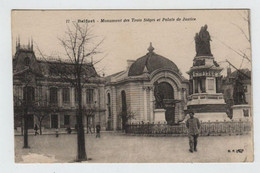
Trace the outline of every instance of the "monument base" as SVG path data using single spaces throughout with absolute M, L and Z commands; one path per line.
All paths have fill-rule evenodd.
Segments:
M 247 105 L 236 105 L 232 106 L 233 114 L 233 115 L 232 119 L 237 120 L 242 119 L 246 119 L 251 117 L 251 106 L 246 104 Z
M 203 113 L 195 113 L 195 117 L 199 119 L 199 121 L 206 122 L 217 122 L 230 121 L 230 119 L 225 112 L 207 112 Z
M 166 121 L 165 114 L 166 110 L 164 109 L 155 109 L 154 112 L 154 123 L 160 123 L 158 122 L 162 123 L 165 123 Z

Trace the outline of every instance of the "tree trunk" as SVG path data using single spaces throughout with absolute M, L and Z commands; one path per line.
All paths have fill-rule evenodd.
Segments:
M 24 118 L 23 119 L 24 115 L 22 115 L 21 118 L 21 135 L 25 134 L 24 133 L 24 122 L 23 124 Z
M 86 122 L 87 120 L 86 124 L 87 128 L 87 133 L 89 133 L 89 126 L 90 128 L 89 123 L 89 115 L 87 113 L 86 118 Z
M 24 144 L 23 148 L 29 148 L 28 141 L 28 121 L 27 108 L 25 108 L 24 111 Z
M 26 85 L 25 90 L 25 98 L 24 102 L 25 100 L 24 109 L 24 118 L 23 116 L 24 120 L 24 144 L 23 148 L 29 148 L 28 141 L 28 88 Z
M 76 117 L 77 121 L 78 128 L 77 135 L 77 147 L 78 145 L 77 152 L 77 161 L 82 161 L 87 160 L 87 157 L 85 147 L 85 138 L 83 122 L 82 109 L 82 90 L 81 86 L 80 75 L 78 75 L 77 83 L 77 87 L 78 105 L 78 109 Z
M 39 122 L 39 125 L 40 135 L 42 135 L 42 118 Z

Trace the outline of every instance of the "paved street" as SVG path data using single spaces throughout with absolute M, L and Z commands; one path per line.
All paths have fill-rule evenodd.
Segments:
M 87 163 L 101 163 L 105 162 L 122 163 L 128 162 L 135 163 L 160 162 L 237 162 L 252 161 L 252 156 L 248 153 L 252 152 L 252 145 L 250 145 L 250 135 L 240 136 L 219 136 L 199 137 L 198 152 L 194 153 L 188 153 L 188 137 L 153 137 L 127 136 L 123 134 L 109 132 L 105 132 L 101 134 L 101 138 L 96 139 L 94 135 L 86 134 L 86 146 L 88 158 L 92 158 Z M 15 136 L 15 161 L 19 163 L 27 163 L 66 162 L 74 162 L 76 155 L 76 134 L 62 134 L 57 138 L 53 135 L 29 136 L 29 141 L 30 149 L 22 149 L 23 143 L 23 136 Z M 244 149 L 243 153 L 232 152 L 233 148 L 236 152 L 237 149 Z M 227 151 L 231 149 L 231 153 Z

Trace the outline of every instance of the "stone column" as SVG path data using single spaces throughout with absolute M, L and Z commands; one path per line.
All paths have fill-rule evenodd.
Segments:
M 143 91 L 144 95 L 143 93 L 144 99 L 144 106 L 143 119 L 145 123 L 147 120 L 147 115 L 148 117 L 147 112 L 147 97 L 146 93 L 147 91 L 147 87 L 145 87 L 144 86 Z
M 149 93 L 150 97 L 150 114 L 149 121 L 152 122 L 154 121 L 153 114 L 153 92 L 152 87 L 149 92 L 150 94 Z
M 178 99 L 182 99 L 181 96 L 181 90 L 183 89 L 179 88 L 178 89 Z
M 193 81 L 192 85 L 193 83 L 193 93 L 192 94 L 196 93 L 195 92 L 195 80 L 193 78 L 192 82 Z
M 113 126 L 113 130 L 115 131 L 117 127 L 117 117 L 116 102 L 116 97 L 117 97 L 116 93 L 116 89 L 113 85 L 112 88 L 111 96 L 112 110 L 112 114 Z

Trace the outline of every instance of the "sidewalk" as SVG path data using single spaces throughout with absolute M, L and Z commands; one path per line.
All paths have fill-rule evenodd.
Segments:
M 110 132 L 112 133 L 101 132 L 101 138 L 96 138 L 95 135 L 87 134 L 85 135 L 87 156 L 92 159 L 87 162 L 90 163 L 162 163 L 191 162 L 249 162 L 253 160 L 253 150 L 252 139 L 250 135 L 236 136 L 217 136 L 199 137 L 198 148 L 198 152 L 190 153 L 189 150 L 188 137 L 154 137 L 132 136 L 127 136 L 121 133 Z M 29 149 L 23 149 L 23 136 L 15 136 L 15 162 L 22 163 L 45 163 L 49 162 L 54 163 L 68 163 L 72 162 L 76 159 L 77 145 L 77 134 L 72 134 L 70 135 L 60 135 L 57 139 L 54 135 L 29 136 Z M 243 148 L 243 153 L 241 153 L 235 151 Z

